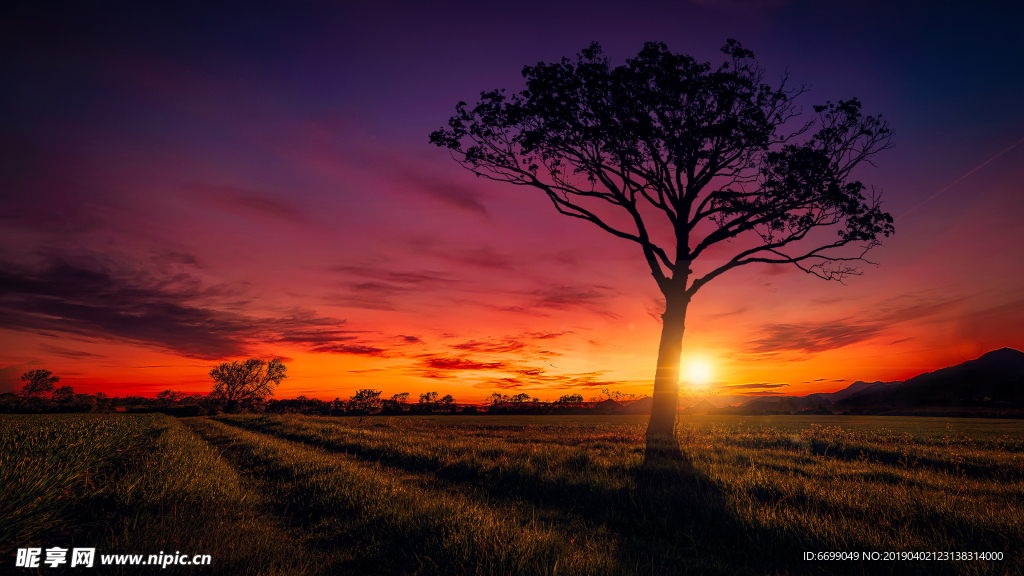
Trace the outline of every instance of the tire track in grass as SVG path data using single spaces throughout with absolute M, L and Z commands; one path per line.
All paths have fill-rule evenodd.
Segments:
M 354 429 L 339 424 L 256 416 L 218 418 L 223 424 L 292 442 L 308 444 L 333 453 L 400 474 L 415 474 L 433 477 L 432 484 L 449 493 L 460 493 L 472 499 L 528 510 L 569 534 L 609 534 L 620 541 L 616 551 L 620 566 L 631 566 L 622 573 L 668 574 L 681 573 L 737 574 L 750 570 L 749 561 L 761 558 L 757 555 L 746 558 L 734 554 L 732 543 L 736 537 L 758 539 L 748 526 L 738 525 L 717 488 L 710 482 L 672 465 L 660 470 L 641 467 L 642 456 L 638 456 L 636 466 L 614 466 L 617 478 L 606 474 L 607 470 L 591 459 L 583 442 L 552 447 L 569 465 L 569 470 L 531 469 L 526 454 L 535 452 L 525 445 L 491 446 L 481 451 L 503 456 L 497 463 L 475 458 L 481 450 L 470 446 L 471 458 L 447 462 L 444 455 L 430 449 L 430 444 L 442 444 L 442 450 L 449 448 L 442 437 L 392 435 L 390 444 L 380 429 Z M 330 432 L 354 436 L 348 440 L 319 436 Z M 464 452 L 459 446 L 448 452 Z
M 180 550 L 187 553 L 210 554 L 215 573 L 247 575 L 269 575 L 304 574 L 313 563 L 307 554 L 295 545 L 290 535 L 271 514 L 263 498 L 249 486 L 218 450 L 192 431 L 186 420 L 161 416 L 154 426 L 151 443 L 126 466 L 124 477 L 110 487 L 104 507 L 115 511 L 111 535 L 98 545 L 107 552 L 130 553 L 154 553 L 158 550 Z M 138 569 L 107 567 L 113 573 L 135 573 Z M 209 572 L 208 566 L 197 570 Z
M 282 513 L 289 516 L 294 527 L 303 529 L 308 542 L 324 554 L 323 573 L 504 574 L 604 574 L 621 573 L 612 556 L 605 552 L 613 543 L 580 539 L 579 544 L 532 518 L 523 517 L 510 509 L 495 509 L 457 494 L 411 486 L 408 475 L 396 476 L 381 468 L 314 447 L 231 426 L 218 421 L 207 420 L 195 423 L 195 429 L 224 453 L 244 474 L 261 477 L 261 485 L 273 497 Z
M 359 429 L 307 419 L 287 419 L 263 417 L 228 418 L 227 423 L 294 441 L 305 442 L 405 471 L 427 472 L 455 489 L 470 482 L 488 497 L 527 506 L 532 502 L 558 509 L 590 526 L 606 526 L 627 536 L 619 548 L 649 546 L 648 552 L 692 560 L 695 554 L 730 554 L 715 542 L 717 535 L 732 542 L 738 535 L 757 541 L 763 557 L 773 557 L 788 549 L 796 559 L 801 549 L 877 549 L 885 543 L 917 544 L 920 538 L 946 540 L 959 535 L 958 542 L 993 543 L 1008 525 L 995 526 L 985 518 L 951 517 L 945 509 L 926 510 L 912 505 L 894 517 L 882 502 L 882 509 L 867 502 L 850 509 L 843 500 L 798 486 L 791 487 L 792 479 L 777 475 L 767 478 L 767 484 L 730 481 L 728 469 L 714 449 L 701 451 L 714 477 L 722 478 L 695 485 L 691 479 L 662 479 L 682 483 L 667 487 L 641 473 L 618 485 L 598 484 L 582 495 L 572 490 L 586 487 L 587 481 L 571 483 L 550 473 L 521 464 L 529 451 L 511 447 L 487 447 L 487 451 L 499 454 L 507 448 L 506 464 L 459 457 L 474 450 L 445 444 L 449 439 L 424 434 L 409 438 L 380 429 Z M 911 522 L 919 528 L 902 527 L 899 536 L 879 527 L 879 521 Z M 827 517 L 850 524 L 851 530 L 819 530 Z M 672 534 L 696 539 L 693 547 L 680 549 Z M 729 518 L 733 506 L 740 507 L 744 521 Z M 937 519 L 954 523 L 931 534 Z M 579 476 L 586 476 L 586 454 L 581 454 Z M 696 530 L 671 526 L 667 519 L 687 524 Z M 714 495 L 717 482 L 730 496 Z M 885 486 L 869 485 L 879 498 Z M 712 494 L 703 498 L 685 492 L 689 490 Z M 957 572 L 953 565 L 932 567 Z M 864 489 L 861 484 L 853 483 L 850 490 Z
M 738 430 L 715 426 L 687 429 L 687 437 L 693 436 L 693 443 L 761 450 L 792 450 L 839 460 L 854 461 L 869 459 L 875 462 L 896 467 L 913 461 L 915 467 L 927 468 L 940 472 L 948 472 L 981 479 L 993 479 L 1001 481 L 1018 481 L 1024 479 L 1024 466 L 1015 454 L 1021 451 L 1020 442 L 1003 440 L 974 442 L 970 439 L 947 440 L 925 439 L 917 440 L 906 434 L 897 434 L 884 430 L 873 432 L 857 432 L 831 427 L 812 426 L 795 434 L 773 429 Z

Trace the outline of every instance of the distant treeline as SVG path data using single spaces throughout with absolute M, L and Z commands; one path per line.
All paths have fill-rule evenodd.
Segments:
M 196 406 L 211 407 L 207 395 L 175 393 L 170 398 L 166 392 L 159 393 L 156 398 L 130 395 L 123 397 L 111 397 L 104 393 L 83 394 L 75 393 L 72 387 L 64 386 L 48 396 L 37 396 L 26 398 L 11 392 L 0 394 L 0 413 L 104 413 L 120 411 L 143 411 L 150 412 L 177 407 Z
M 297 414 L 324 416 L 419 415 L 441 414 L 550 415 L 631 413 L 638 414 L 649 413 L 645 403 L 631 405 L 631 401 L 647 399 L 627 396 L 605 390 L 609 397 L 601 396 L 584 401 L 580 394 L 565 395 L 555 401 L 543 401 L 523 393 L 515 395 L 493 394 L 480 404 L 460 403 L 451 395 L 440 396 L 435 392 L 428 392 L 411 401 L 409 392 L 382 399 L 378 390 L 360 390 L 347 399 L 336 398 L 328 401 L 302 396 L 296 398 L 243 401 L 232 406 L 214 394 L 185 393 L 166 389 L 152 398 L 135 395 L 110 397 L 103 393 L 76 394 L 71 386 L 63 386 L 45 394 L 26 395 L 12 392 L 0 394 L 0 413 L 107 413 L 114 412 L 147 413 L 156 412 L 182 417 L 237 413 Z M 816 406 L 799 409 L 786 409 L 780 405 L 780 410 L 762 410 L 731 407 L 710 409 L 684 408 L 679 411 L 684 415 L 756 416 L 791 415 L 862 415 L 977 418 L 1024 418 L 1024 411 L 1018 407 L 996 410 L 977 407 L 937 406 L 898 409 L 890 406 Z
M 90 413 L 125 412 L 136 413 L 159 412 L 174 416 L 198 416 L 231 412 L 341 416 L 453 414 L 523 414 L 527 415 L 608 413 L 618 411 L 622 405 L 611 398 L 596 397 L 586 402 L 580 394 L 564 395 L 555 401 L 543 401 L 523 393 L 512 395 L 494 393 L 482 404 L 460 403 L 451 395 L 440 396 L 437 392 L 421 393 L 417 400 L 410 401 L 410 393 L 396 394 L 389 398 L 380 398 L 381 391 L 360 390 L 347 399 L 336 398 L 328 401 L 302 396 L 290 399 L 272 399 L 241 402 L 229 407 L 223 399 L 211 394 L 190 394 L 168 389 L 151 398 L 140 396 L 110 397 L 103 393 L 76 394 L 71 386 L 64 386 L 46 394 L 25 395 L 17 393 L 0 393 L 0 413 Z M 609 396 L 628 401 L 636 398 L 610 391 Z
M 416 402 L 410 401 L 410 393 L 404 392 L 383 399 L 379 390 L 361 389 L 346 400 L 339 398 L 329 401 L 302 396 L 292 399 L 272 399 L 275 388 L 288 374 L 282 359 L 267 360 L 251 358 L 244 361 L 224 362 L 210 371 L 213 388 L 209 394 L 193 394 L 167 389 L 150 398 L 140 396 L 110 397 L 103 393 L 77 394 L 71 386 L 56 387 L 61 378 L 43 369 L 28 371 L 21 376 L 22 386 L 15 391 L 0 394 L 0 413 L 150 412 L 161 412 L 176 416 L 198 416 L 210 414 L 243 412 L 285 414 L 291 413 L 332 416 L 354 415 L 363 417 L 378 414 L 392 415 L 407 414 L 543 414 L 606 413 L 623 409 L 619 401 L 650 400 L 606 388 L 602 390 L 602 395 L 585 402 L 581 394 L 567 394 L 554 401 L 542 401 L 525 393 L 513 395 L 493 393 L 484 404 L 461 404 L 450 394 L 441 396 L 435 391 L 421 393 Z

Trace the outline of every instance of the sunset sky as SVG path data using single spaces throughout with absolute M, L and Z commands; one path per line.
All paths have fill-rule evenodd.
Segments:
M 394 393 L 436 391 L 470 403 L 497 392 L 553 399 L 570 392 L 595 397 L 603 387 L 639 395 L 651 392 L 659 334 L 657 288 L 636 245 L 616 239 L 588 223 L 559 215 L 539 191 L 479 180 L 427 141 L 429 133 L 445 125 L 459 100 L 474 102 L 483 89 L 522 90 L 522 66 L 558 60 L 598 41 L 617 66 L 651 40 L 718 65 L 726 38 L 741 40 L 774 79 L 785 73 L 810 87 L 803 106 L 857 96 L 868 114 L 882 114 L 894 131 L 895 146 L 855 176 L 880 190 L 897 232 L 870 256 L 877 263 L 841 286 L 780 266 L 747 266 L 706 285 L 690 307 L 682 363 L 706 365 L 710 383 L 684 394 L 803 394 L 840 389 L 857 380 L 900 380 L 1005 347 L 1024 348 L 1024 10 L 951 3 L 704 1 L 652 3 L 488 3 L 338 2 L 269 9 L 251 5 L 154 8 L 145 2 L 110 8 L 90 2 L 65 2 L 63 10 L 19 1 L 0 10 L 0 391 L 8 391 L 26 369 L 48 368 L 79 392 L 152 395 L 164 389 L 208 392 L 210 369 L 220 362 L 253 356 L 285 358 L 289 374 L 276 396 L 345 397 L 364 387 Z

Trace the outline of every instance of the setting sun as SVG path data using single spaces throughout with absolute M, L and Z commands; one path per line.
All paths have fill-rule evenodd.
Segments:
M 710 381 L 712 372 L 710 364 L 705 361 L 699 360 L 694 360 L 689 362 L 685 370 L 685 383 L 692 385 L 704 385 Z

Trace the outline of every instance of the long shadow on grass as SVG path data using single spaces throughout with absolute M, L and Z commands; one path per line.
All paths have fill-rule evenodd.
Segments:
M 618 481 L 581 483 L 565 476 L 550 476 L 524 466 L 492 467 L 484 468 L 470 461 L 443 462 L 435 458 L 355 442 L 343 443 L 284 428 L 276 421 L 262 418 L 243 420 L 217 419 L 224 424 L 322 448 L 414 474 L 429 473 L 453 490 L 479 492 L 478 497 L 520 505 L 530 502 L 546 513 L 546 519 L 567 528 L 584 526 L 591 531 L 605 529 L 618 537 L 617 551 L 621 573 L 670 574 L 683 573 L 738 574 L 757 573 L 826 574 L 864 573 L 865 567 L 872 573 L 888 573 L 893 567 L 867 566 L 857 562 L 816 564 L 802 560 L 804 551 L 826 551 L 832 548 L 814 537 L 785 527 L 771 528 L 753 525 L 741 519 L 734 507 L 736 502 L 720 485 L 684 462 L 665 461 L 618 469 Z M 951 566 L 929 566 L 930 573 L 952 570 Z M 901 564 L 901 573 L 916 573 L 916 568 Z
M 956 458 L 952 457 L 953 453 L 946 455 L 926 452 L 936 451 L 939 447 L 926 445 L 898 446 L 867 442 L 843 443 L 808 438 L 800 449 L 788 438 L 752 439 L 723 437 L 713 438 L 714 445 L 731 446 L 756 450 L 805 450 L 810 454 L 846 461 L 868 460 L 875 463 L 896 467 L 916 467 L 925 468 L 941 473 L 948 473 L 973 479 L 1011 481 L 1024 478 L 1024 468 L 1015 461 L 1001 462 L 994 460 L 1001 450 L 997 447 L 985 446 L 973 449 L 982 451 L 982 456 L 972 455 Z

